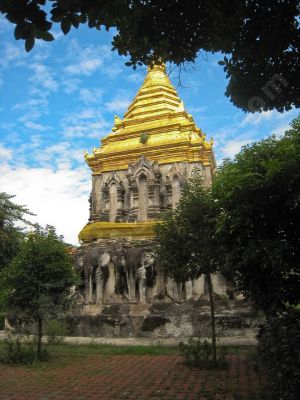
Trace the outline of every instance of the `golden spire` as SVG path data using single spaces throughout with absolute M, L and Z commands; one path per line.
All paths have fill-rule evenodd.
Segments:
M 183 161 L 190 162 L 201 162 L 205 165 L 211 165 L 212 171 L 215 167 L 211 144 L 205 141 L 204 135 L 196 125 L 191 115 L 185 111 L 184 106 L 166 73 L 166 66 L 162 63 L 149 66 L 144 82 L 126 112 L 123 119 L 116 116 L 111 134 L 104 138 L 99 149 L 95 149 L 91 155 L 86 156 L 86 161 L 96 175 L 104 171 L 121 170 L 126 170 L 129 164 L 137 161 L 141 155 L 160 164 L 166 164 Z M 140 140 L 143 135 L 147 135 L 147 140 Z
M 154 64 L 153 66 L 149 66 L 147 75 L 142 86 L 129 107 L 127 112 L 124 116 L 124 120 L 133 119 L 138 119 L 142 116 L 145 117 L 151 115 L 155 116 L 155 115 L 178 110 L 181 104 L 181 102 L 169 78 L 166 73 L 165 65 Z

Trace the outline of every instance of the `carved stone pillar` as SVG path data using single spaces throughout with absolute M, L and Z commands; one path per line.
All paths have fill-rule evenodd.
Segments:
M 96 283 L 96 302 L 97 304 L 101 304 L 103 303 L 104 285 L 104 278 L 101 267 L 99 266 L 96 271 L 95 275 Z
M 138 210 L 139 208 L 138 217 L 138 221 L 143 222 L 147 220 L 148 219 L 148 215 L 149 201 L 148 197 L 152 193 L 147 193 L 151 191 L 149 190 L 148 189 L 148 184 L 147 179 L 145 175 L 141 175 L 139 178 L 138 183 Z
M 110 186 L 109 191 L 109 221 L 111 222 L 115 222 L 117 214 L 118 203 L 117 194 L 117 187 L 116 183 L 112 183 Z
M 173 177 L 172 188 L 172 207 L 174 210 L 176 206 L 179 201 L 181 196 L 181 192 L 180 181 L 177 175 Z
M 137 182 L 133 180 L 133 177 L 129 175 L 128 177 L 129 183 L 129 202 L 130 202 L 129 206 L 128 215 L 128 220 L 129 222 L 133 222 L 137 221 L 138 215 L 138 205 L 139 197 L 138 186 Z

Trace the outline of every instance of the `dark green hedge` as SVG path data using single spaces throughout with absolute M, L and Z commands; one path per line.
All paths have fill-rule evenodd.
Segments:
M 5 316 L 3 313 L 0 313 L 0 330 L 4 330 Z
M 300 392 L 300 310 L 290 309 L 267 320 L 266 324 L 262 327 L 258 337 L 259 341 L 259 349 L 267 368 L 269 375 L 269 384 L 264 399 L 269 400 L 298 400 Z

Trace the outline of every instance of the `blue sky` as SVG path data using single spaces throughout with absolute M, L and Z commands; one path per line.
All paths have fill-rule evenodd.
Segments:
M 111 51 L 112 32 L 98 31 L 82 27 L 64 36 L 56 26 L 52 29 L 57 41 L 51 43 L 39 42 L 28 55 L 25 51 L 23 42 L 14 40 L 13 26 L 0 17 L 0 190 L 16 195 L 15 202 L 26 205 L 37 216 L 32 219 L 42 225 L 49 224 L 54 225 L 67 241 L 77 245 L 77 234 L 88 219 L 88 199 L 90 188 L 90 172 L 83 159 L 83 152 L 99 146 L 99 139 L 110 132 L 115 114 L 122 116 L 141 85 L 146 72 L 145 68 L 134 71 L 124 65 L 126 59 Z M 219 163 L 225 157 L 232 157 L 240 150 L 241 146 L 274 133 L 281 134 L 287 129 L 290 121 L 298 115 L 297 109 L 283 114 L 274 111 L 257 114 L 246 114 L 232 105 L 225 96 L 226 80 L 224 72 L 217 62 L 221 57 L 217 55 L 200 54 L 194 66 L 187 66 L 186 71 L 169 67 L 170 77 L 187 109 L 193 116 L 197 124 L 206 134 L 208 139 L 214 138 L 216 157 Z

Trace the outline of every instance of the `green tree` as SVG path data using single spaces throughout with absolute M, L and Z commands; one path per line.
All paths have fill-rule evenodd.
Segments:
M 9 264 L 12 259 L 17 253 L 19 251 L 20 245 L 24 238 L 24 229 L 15 224 L 21 223 L 31 225 L 31 223 L 25 219 L 25 215 L 33 215 L 25 206 L 18 205 L 11 201 L 14 196 L 8 194 L 4 192 L 0 194 L 0 270 Z
M 218 231 L 224 246 L 224 261 L 234 272 L 236 285 L 238 289 L 254 302 L 255 306 L 268 314 L 285 309 L 287 303 L 294 305 L 300 303 L 300 170 L 300 116 L 291 123 L 291 128 L 279 139 L 274 136 L 256 143 L 244 147 L 233 161 L 227 161 L 219 168 L 213 183 L 213 194 L 222 210 Z
M 217 206 L 212 197 L 211 191 L 203 186 L 202 177 L 196 174 L 189 182 L 175 210 L 166 214 L 163 222 L 156 225 L 156 236 L 159 244 L 158 249 L 158 255 L 164 269 L 178 282 L 184 282 L 190 279 L 196 279 L 204 273 L 207 285 L 210 305 L 211 321 L 211 333 L 213 356 L 213 363 L 217 363 L 216 344 L 215 315 L 212 283 L 211 278 L 211 274 L 217 272 L 220 266 L 220 248 L 215 237 L 216 224 L 218 213 Z
M 48 226 L 44 229 L 37 227 L 35 231 L 27 236 L 27 238 L 21 245 L 20 251 L 10 264 L 1 274 L 1 282 L 4 293 L 4 303 L 7 311 L 27 316 L 36 322 L 38 327 L 37 358 L 41 359 L 41 343 L 43 327 L 43 323 L 45 319 L 63 313 L 69 308 L 72 303 L 72 287 L 77 283 L 77 277 L 73 267 L 73 262 L 66 250 L 66 247 L 61 238 L 57 236 L 54 227 Z
M 219 239 L 223 242 L 225 264 L 233 270 L 236 286 L 244 295 L 252 300 L 257 309 L 263 310 L 266 316 L 266 322 L 259 333 L 260 353 L 265 360 L 269 377 L 264 400 L 277 398 L 295 400 L 299 398 L 299 381 L 300 327 L 299 321 L 300 285 L 300 125 L 300 116 L 291 123 L 291 127 L 281 138 L 271 137 L 243 148 L 233 161 L 227 161 L 220 167 L 213 184 L 213 194 L 222 210 L 218 228 Z
M 74 27 L 87 23 L 90 28 L 104 29 L 117 28 L 117 33 L 112 40 L 113 47 L 121 55 L 130 56 L 129 65 L 149 64 L 153 60 L 162 59 L 178 65 L 186 61 L 194 61 L 199 51 L 218 52 L 223 53 L 223 66 L 229 80 L 226 94 L 236 106 L 248 111 L 276 109 L 280 111 L 300 105 L 300 89 L 298 84 L 299 68 L 299 45 L 300 41 L 299 22 L 299 0 L 232 0 L 229 4 L 228 0 L 109 0 L 0 0 L 0 10 L 12 24 L 16 24 L 15 38 L 25 40 L 25 47 L 28 52 L 32 49 L 36 38 L 48 41 L 55 40 L 50 31 L 53 23 L 59 23 L 62 31 L 66 34 Z

